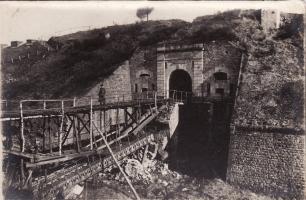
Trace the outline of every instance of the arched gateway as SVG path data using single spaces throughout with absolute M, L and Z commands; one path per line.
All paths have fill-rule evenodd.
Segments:
M 172 95 L 174 91 L 187 92 L 192 92 L 192 80 L 190 76 L 187 71 L 180 69 L 176 69 L 178 70 L 174 70 L 170 75 L 169 82 L 169 96 L 171 96 Z
M 157 72 L 156 76 L 157 86 L 157 93 L 159 97 L 169 98 L 171 94 L 170 90 L 188 91 L 192 97 L 228 97 L 234 92 L 238 77 L 239 68 L 241 61 L 240 53 L 237 49 L 233 49 L 231 45 L 226 43 L 212 41 L 204 44 L 175 44 L 171 43 L 167 44 L 162 44 L 157 47 Z

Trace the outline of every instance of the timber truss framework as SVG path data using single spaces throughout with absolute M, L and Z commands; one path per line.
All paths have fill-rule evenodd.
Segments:
M 116 97 L 116 101 L 110 101 L 104 104 L 97 103 L 96 99 L 89 97 L 86 101 L 78 99 L 50 100 L 23 100 L 18 102 L 19 109 L 2 110 L 2 115 L 1 119 L 3 127 L 4 145 L 4 171 L 7 187 L 16 187 L 20 189 L 31 189 L 35 198 L 51 199 L 58 194 L 70 188 L 112 165 L 117 164 L 119 168 L 123 159 L 138 150 L 150 144 L 154 140 L 154 135 L 145 133 L 142 129 L 158 116 L 160 111 L 166 108 L 171 99 L 158 98 L 155 92 L 147 92 L 131 99 Z M 187 101 L 187 93 L 184 100 L 182 95 L 173 95 L 172 101 L 179 102 Z M 171 94 L 179 94 L 178 91 Z M 4 102 L 7 106 L 9 102 Z

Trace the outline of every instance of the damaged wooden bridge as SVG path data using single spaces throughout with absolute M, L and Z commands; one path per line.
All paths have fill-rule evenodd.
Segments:
M 88 97 L 79 99 L 41 100 L 2 101 L 2 114 L 1 118 L 2 124 L 4 162 L 5 188 L 13 187 L 32 191 L 34 198 L 51 199 L 59 194 L 63 195 L 77 184 L 117 163 L 141 148 L 150 144 L 154 139 L 154 135 L 145 133 L 142 129 L 158 116 L 161 110 L 165 109 L 169 99 L 158 98 L 155 92 L 148 92 L 135 95 L 131 98 L 120 97 L 108 98 L 105 103 L 101 104 L 95 99 Z M 189 95 L 181 93 L 180 97 L 176 96 L 176 101 L 186 101 Z
M 157 98 L 154 94 L 147 94 L 146 98 L 140 98 L 132 100 L 127 100 L 119 99 L 112 101 L 109 99 L 104 105 L 96 104 L 95 99 L 89 98 L 86 106 L 86 99 L 58 100 L 24 100 L 19 102 L 19 110 L 12 109 L 3 111 L 1 120 L 3 124 L 4 146 L 6 173 L 9 187 L 12 184 L 20 188 L 32 188 L 34 196 L 39 196 L 45 199 L 50 199 L 55 196 L 60 190 L 67 191 L 71 187 L 108 167 L 114 163 L 103 139 L 104 136 L 106 141 L 111 147 L 118 161 L 119 161 L 143 146 L 148 144 L 153 135 L 144 135 L 140 133 L 143 128 L 156 117 L 167 100 Z

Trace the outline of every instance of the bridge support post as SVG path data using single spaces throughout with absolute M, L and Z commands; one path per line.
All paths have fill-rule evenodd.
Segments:
M 29 168 L 28 173 L 29 171 L 28 176 L 23 185 L 23 188 L 27 188 L 29 183 L 31 184 L 32 182 L 32 175 L 33 171 L 34 170 L 30 169 Z
M 20 129 L 21 137 L 21 152 L 24 152 L 25 148 L 25 144 L 24 129 L 24 125 L 23 110 L 23 105 L 22 103 L 24 102 L 20 101 L 20 122 L 21 126 L 20 127 L 21 131 Z
M 25 181 L 25 177 L 24 166 L 24 161 L 22 158 L 20 161 L 20 171 L 21 179 L 20 186 L 22 187 Z
M 64 101 L 61 101 L 61 108 L 62 112 L 61 123 L 59 132 L 59 136 L 58 136 L 59 138 L 58 143 L 59 141 L 58 147 L 59 145 L 59 155 L 63 154 L 62 153 L 62 136 L 64 120 L 65 115 L 64 110 Z
M 209 125 L 208 131 L 209 137 L 209 142 L 211 142 L 212 138 L 212 129 L 213 117 L 214 107 L 214 103 L 210 103 L 209 106 L 209 121 L 208 119 Z
M 46 130 L 46 119 L 44 116 L 43 121 L 43 131 L 42 129 L 43 133 L 42 131 L 43 137 L 43 153 L 46 149 L 46 132 L 45 134 Z
M 124 122 L 126 128 L 128 123 L 127 109 L 128 108 L 124 108 Z
M 157 108 L 157 92 L 154 92 L 154 103 L 156 110 Z
M 73 125 L 73 134 L 75 138 L 76 146 L 76 148 L 77 152 L 80 152 L 79 141 L 77 129 L 76 121 L 76 117 L 74 115 L 73 118 L 73 123 L 72 121 Z
M 48 119 L 48 126 L 49 140 L 49 150 L 51 154 L 52 152 L 52 146 L 53 148 L 52 142 L 54 141 L 52 141 L 51 126 L 51 117 L 49 114 Z
M 183 102 L 183 97 L 182 99 L 183 91 L 180 91 L 180 102 Z
M 92 121 L 93 117 L 93 109 L 92 100 L 92 96 L 90 99 L 90 114 L 89 118 L 90 122 L 90 150 L 93 150 L 93 134 L 92 123 L 93 119 Z
M 103 127 L 105 133 L 106 131 L 106 109 L 104 109 L 103 112 Z

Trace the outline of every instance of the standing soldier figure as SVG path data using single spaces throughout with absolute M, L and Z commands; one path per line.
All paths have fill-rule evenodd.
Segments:
M 99 96 L 99 101 L 101 106 L 105 104 L 105 94 L 106 92 L 104 87 L 103 89 L 103 83 L 101 83 L 98 96 Z

